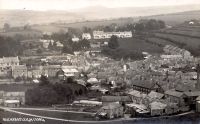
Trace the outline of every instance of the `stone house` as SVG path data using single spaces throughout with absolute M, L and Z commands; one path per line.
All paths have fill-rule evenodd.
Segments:
M 104 106 L 99 110 L 97 115 L 99 116 L 103 116 L 107 118 L 107 119 L 111 119 L 116 118 L 123 117 L 124 113 L 123 111 L 123 107 L 119 104 L 115 103 L 111 103 L 109 104 L 105 106 Z

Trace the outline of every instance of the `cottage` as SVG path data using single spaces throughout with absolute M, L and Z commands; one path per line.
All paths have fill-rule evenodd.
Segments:
M 168 102 L 177 103 L 178 105 L 179 106 L 184 106 L 185 104 L 185 100 L 186 96 L 183 92 L 179 92 L 174 90 L 166 90 L 168 91 L 164 91 L 166 92 L 164 93 L 166 98 L 170 101 Z
M 145 115 L 149 114 L 149 109 L 147 108 L 148 107 L 143 104 L 139 104 L 131 103 L 130 104 L 126 104 L 126 113 L 130 113 L 132 117 L 137 116 L 147 116 Z
M 188 92 L 184 92 L 184 93 L 187 97 L 185 101 L 189 106 L 190 104 L 190 107 L 194 108 L 195 106 L 196 100 L 198 97 L 199 95 L 200 97 L 200 91 L 186 91 Z
M 159 102 L 153 102 L 149 104 L 151 105 L 150 106 L 151 116 L 158 116 L 166 114 L 165 113 L 165 108 L 168 106 L 166 104 Z
M 142 99 L 143 100 L 145 97 L 146 99 L 147 94 L 145 94 L 139 91 L 135 90 L 132 90 L 127 93 L 131 98 L 133 102 L 134 101 L 136 103 L 140 103 Z
M 123 108 L 120 104 L 115 103 L 111 103 L 107 105 L 102 107 L 97 113 L 97 115 L 101 117 L 105 117 L 109 119 L 111 119 L 121 117 L 124 115 Z

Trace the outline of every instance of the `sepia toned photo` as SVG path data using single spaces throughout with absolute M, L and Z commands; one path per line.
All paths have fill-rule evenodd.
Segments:
M 0 0 L 0 124 L 200 124 L 200 0 Z

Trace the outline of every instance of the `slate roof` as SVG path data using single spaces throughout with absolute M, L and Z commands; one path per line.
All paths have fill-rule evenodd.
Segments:
M 196 96 L 194 97 L 199 96 L 200 96 L 200 91 L 192 91 L 190 92 L 184 92 L 185 95 L 191 97 Z
M 164 92 L 166 93 L 164 94 L 176 97 L 180 97 L 178 98 L 182 97 L 182 96 L 184 93 L 173 90 L 168 90 Z
M 148 80 L 134 80 L 133 82 L 133 86 L 136 86 L 150 89 L 155 86 L 156 83 Z

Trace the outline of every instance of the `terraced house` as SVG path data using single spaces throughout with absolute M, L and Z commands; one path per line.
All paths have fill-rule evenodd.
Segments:
M 94 31 L 93 34 L 94 39 L 107 39 L 112 37 L 110 36 L 114 36 L 113 35 L 118 37 L 119 38 L 131 38 L 132 36 L 132 32 L 131 31 L 119 32 L 110 32 L 98 31 Z

